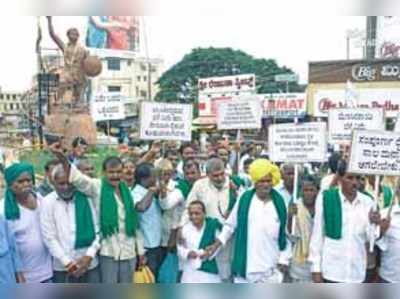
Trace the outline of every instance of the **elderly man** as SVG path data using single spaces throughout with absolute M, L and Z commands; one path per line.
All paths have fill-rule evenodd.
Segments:
M 267 160 L 263 159 L 257 159 L 250 166 L 250 175 L 255 185 L 255 189 L 248 190 L 240 197 L 224 226 L 221 233 L 217 238 L 217 241 L 207 249 L 208 256 L 212 256 L 218 248 L 225 245 L 235 232 L 235 242 L 232 266 L 232 271 L 236 283 L 249 283 L 282 282 L 283 276 L 287 271 L 291 252 L 291 247 L 286 235 L 285 230 L 287 218 L 287 210 L 283 197 L 272 187 L 279 183 L 280 177 L 279 168 Z
M 138 219 L 133 200 L 130 190 L 122 180 L 123 176 L 122 169 L 123 169 L 122 162 L 118 157 L 108 157 L 103 163 L 103 171 L 104 175 L 102 179 L 93 179 L 83 174 L 75 167 L 71 165 L 60 149 L 60 145 L 53 145 L 51 149 L 62 163 L 64 168 L 69 175 L 69 181 L 81 192 L 91 199 L 95 208 L 99 215 L 101 245 L 99 254 L 100 258 L 100 268 L 102 281 L 108 283 L 132 283 L 132 275 L 136 266 L 136 256 L 139 255 L 139 262 L 142 264 L 144 252 L 142 242 L 142 236 L 141 232 L 138 228 Z
M 181 225 L 182 226 L 188 222 L 188 208 L 191 202 L 197 200 L 202 201 L 206 208 L 206 216 L 218 219 L 222 225 L 226 221 L 236 201 L 238 192 L 231 186 L 231 183 L 225 171 L 225 164 L 220 158 L 213 158 L 207 161 L 206 169 L 207 177 L 199 180 L 195 183 L 190 193 L 186 202 L 186 210 L 183 215 Z M 231 276 L 230 266 L 231 254 L 231 246 L 228 244 L 224 250 L 217 256 L 217 261 L 219 269 L 219 273 L 223 281 L 228 281 Z
M 7 188 L 5 194 L 5 198 L 1 207 L 1 214 L 5 215 L 7 221 L 11 231 L 15 235 L 17 250 L 21 258 L 23 276 L 24 276 L 27 282 L 37 283 L 44 282 L 48 282 L 53 276 L 51 256 L 43 241 L 40 225 L 40 211 L 42 202 L 40 195 L 33 192 L 35 179 L 34 170 L 32 165 L 24 163 L 16 163 L 5 169 L 5 179 L 7 184 Z
M 367 245 L 371 232 L 371 222 L 379 224 L 380 220 L 379 212 L 372 212 L 374 203 L 368 196 L 358 192 L 358 181 L 357 176 L 346 171 L 347 167 L 346 161 L 340 159 L 337 170 L 339 188 L 331 188 L 319 194 L 316 203 L 316 209 L 313 229 L 310 246 L 310 253 L 308 259 L 311 263 L 312 278 L 314 282 L 337 282 L 360 283 L 365 280 L 367 267 Z
M 293 200 L 294 182 L 295 166 L 292 164 L 282 164 L 281 167 L 281 171 L 282 181 L 274 188 L 278 191 L 285 201 L 286 206 L 288 206 L 292 201 Z
M 67 174 L 61 164 L 57 165 L 54 169 L 52 174 L 55 190 L 44 199 L 41 211 L 41 224 L 44 240 L 54 259 L 53 265 L 54 273 L 54 282 L 59 283 L 100 283 L 99 278 L 97 252 L 100 247 L 100 242 L 98 222 L 97 216 L 92 201 L 83 193 L 76 191 L 73 185 L 69 183 Z

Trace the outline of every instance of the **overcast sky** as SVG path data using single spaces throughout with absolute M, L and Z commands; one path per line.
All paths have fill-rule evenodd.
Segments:
M 317 15 L 313 16 L 290 15 L 260 16 L 221 15 L 205 17 L 197 16 L 154 16 L 145 18 L 145 22 L 149 46 L 150 56 L 164 59 L 167 68 L 177 62 L 194 47 L 231 47 L 235 49 L 240 49 L 258 58 L 271 58 L 276 59 L 279 65 L 284 65 L 292 69 L 300 75 L 301 82 L 307 82 L 308 61 L 339 59 L 346 59 L 346 30 L 356 28 L 365 29 L 366 17 L 341 17 Z M 35 45 L 37 26 L 37 17 L 28 17 L 3 16 L 0 20 L 0 34 L 2 41 L 0 60 L 0 85 L 3 90 L 11 90 L 22 91 L 29 88 L 32 77 L 36 70 Z M 59 33 L 65 36 L 65 30 L 70 27 L 79 27 L 83 32 L 87 17 L 54 17 L 54 22 Z M 49 39 L 44 16 L 42 19 L 42 25 L 44 37 L 44 46 L 54 46 Z M 362 50 L 351 46 L 351 58 L 360 58 Z

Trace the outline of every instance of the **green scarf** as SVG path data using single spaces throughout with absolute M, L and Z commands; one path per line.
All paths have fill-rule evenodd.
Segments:
M 89 200 L 85 194 L 78 191 L 76 191 L 74 196 L 75 204 L 75 212 L 76 230 L 76 234 L 75 249 L 90 247 L 95 239 L 95 231 L 92 212 L 91 207 L 89 203 Z
M 325 235 L 330 238 L 337 240 L 341 239 L 342 235 L 342 208 L 341 201 L 338 188 L 333 188 L 326 190 L 323 194 L 323 213 L 324 219 Z
M 234 250 L 234 256 L 232 264 L 232 271 L 235 276 L 246 278 L 247 262 L 247 248 L 248 218 L 251 202 L 256 192 L 254 188 L 245 192 L 240 199 L 238 208 L 236 236 Z M 278 215 L 280 221 L 280 225 L 278 243 L 279 248 L 282 252 L 286 247 L 287 243 L 286 236 L 286 230 L 287 213 L 285 203 L 282 197 L 276 190 L 272 189 L 271 192 L 272 200 Z
M 34 169 L 32 165 L 27 163 L 16 163 L 12 165 L 5 169 L 4 174 L 4 178 L 7 184 L 5 192 L 5 198 L 4 202 L 5 206 L 5 218 L 8 220 L 18 220 L 20 217 L 20 210 L 14 194 L 12 190 L 11 191 L 11 186 L 23 173 L 27 172 L 31 175 L 32 179 L 33 185 L 35 185 L 35 178 Z
M 222 229 L 222 225 L 221 224 L 217 219 L 206 217 L 205 222 L 205 226 L 203 234 L 200 242 L 199 249 L 204 249 L 211 245 L 215 242 L 215 235 L 217 231 Z M 215 258 L 211 260 L 207 260 L 203 261 L 201 266 L 199 270 L 202 271 L 209 273 L 218 274 L 218 267 Z
M 232 211 L 237 200 L 237 194 L 235 190 L 231 188 L 229 190 L 229 195 L 228 210 L 227 210 L 229 214 Z M 246 185 L 245 184 L 244 180 L 237 176 L 230 176 L 229 178 L 230 180 L 236 187 L 238 189 L 242 186 Z
M 390 187 L 384 185 L 380 187 L 383 189 L 383 193 L 384 207 L 385 208 L 389 207 L 391 205 L 393 197 L 393 193 Z M 373 200 L 374 198 L 375 197 L 368 192 L 366 191 L 361 191 L 362 194 L 366 195 L 372 199 Z
M 180 190 L 181 191 L 183 195 L 185 200 L 187 199 L 193 186 L 190 182 L 184 179 L 178 179 L 177 182 L 176 188 Z
M 114 195 L 114 188 L 109 182 L 107 178 L 103 178 L 102 180 L 100 202 L 100 227 L 103 238 L 107 238 L 118 232 L 119 230 L 118 209 L 117 200 Z M 121 195 L 123 204 L 125 209 L 125 232 L 128 237 L 134 237 L 138 226 L 138 219 L 136 210 L 135 210 L 131 193 L 129 189 L 124 182 L 120 182 L 119 186 L 119 190 Z
M 393 193 L 390 187 L 386 186 L 382 186 L 383 190 L 384 208 L 390 207 L 389 206 L 391 205 L 393 198 Z

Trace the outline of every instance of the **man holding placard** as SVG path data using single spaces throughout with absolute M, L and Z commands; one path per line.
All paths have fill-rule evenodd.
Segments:
M 314 282 L 340 282 L 359 283 L 365 280 L 367 265 L 367 244 L 369 240 L 371 228 L 371 223 L 380 223 L 380 217 L 378 212 L 373 212 L 374 203 L 368 196 L 358 192 L 358 179 L 356 175 L 347 171 L 347 161 L 341 160 L 338 165 L 338 176 L 339 188 L 331 188 L 321 193 L 317 199 L 314 226 L 310 246 L 310 254 L 308 259 L 312 264 L 312 276 Z

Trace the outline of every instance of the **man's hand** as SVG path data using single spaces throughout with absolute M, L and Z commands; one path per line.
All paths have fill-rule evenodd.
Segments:
M 150 151 L 154 154 L 156 155 L 161 151 L 162 143 L 161 141 L 154 141 L 152 144 Z
M 297 215 L 297 205 L 293 203 L 290 203 L 289 208 L 288 206 L 288 211 L 289 217 L 292 216 Z
M 18 272 L 15 274 L 16 278 L 16 282 L 21 284 L 22 283 L 26 283 L 26 280 L 23 273 L 22 272 Z
M 277 265 L 278 270 L 284 274 L 286 274 L 288 271 L 288 265 L 280 264 Z
M 215 253 L 219 248 L 222 244 L 218 239 L 217 239 L 214 244 L 211 245 L 206 248 L 202 258 L 208 258 L 214 255 Z
M 312 273 L 312 281 L 315 283 L 323 283 L 323 279 L 322 274 L 321 272 L 316 272 Z
M 384 235 L 386 233 L 390 226 L 391 221 L 391 217 L 389 215 L 389 218 L 385 218 L 381 219 L 380 226 L 381 230 L 381 234 Z
M 190 251 L 188 255 L 188 259 L 196 259 L 198 256 L 198 254 L 194 251 Z
M 88 271 L 90 264 L 92 260 L 92 257 L 88 256 L 83 256 L 76 261 L 77 268 L 76 270 L 72 272 L 73 276 L 77 277 L 77 278 L 82 276 L 83 275 Z
M 138 266 L 141 267 L 145 266 L 147 263 L 147 259 L 145 255 L 139 255 L 138 260 Z
M 371 209 L 369 213 L 369 218 L 370 222 L 374 224 L 379 225 L 381 221 L 381 217 L 379 211 L 375 211 Z

